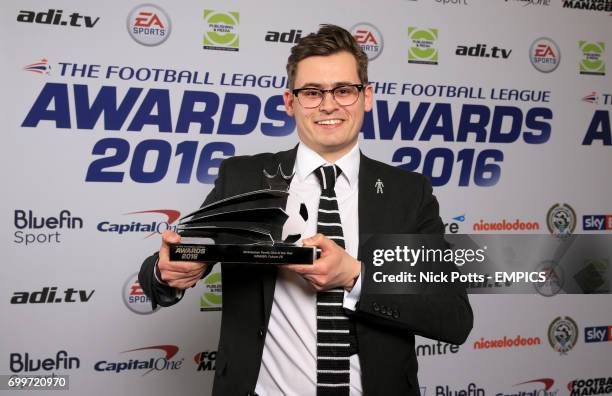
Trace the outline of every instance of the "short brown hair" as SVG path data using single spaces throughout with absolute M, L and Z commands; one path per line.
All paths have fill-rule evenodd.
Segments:
M 326 56 L 335 54 L 344 51 L 348 52 L 355 57 L 357 64 L 357 72 L 362 84 L 367 84 L 368 80 L 367 70 L 368 64 L 368 57 L 362 49 L 357 43 L 351 33 L 339 26 L 328 24 L 321 24 L 317 33 L 312 33 L 300 39 L 298 43 L 292 47 L 290 56 L 289 56 L 286 67 L 289 85 L 290 90 L 294 88 L 295 75 L 297 70 L 297 66 L 300 61 L 308 57 L 315 56 Z

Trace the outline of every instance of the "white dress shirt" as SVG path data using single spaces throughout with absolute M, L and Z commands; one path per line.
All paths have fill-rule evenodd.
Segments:
M 308 282 L 298 274 L 279 266 L 271 312 L 256 389 L 259 396 L 288 395 L 316 395 L 316 350 L 316 292 Z M 299 143 L 294 169 L 295 174 L 290 184 L 287 208 L 304 203 L 307 207 L 309 216 L 302 237 L 306 238 L 316 234 L 318 206 L 321 190 L 318 180 L 312 172 L 322 165 L 329 164 L 322 157 L 304 144 Z M 344 235 L 346 250 L 351 256 L 357 257 L 358 247 L 358 178 L 360 159 L 358 144 L 352 150 L 336 162 L 342 172 L 336 183 L 335 188 Z M 358 354 L 350 357 L 350 395 L 362 395 L 361 371 Z M 345 293 L 343 306 L 353 311 L 361 293 L 361 276 L 351 291 Z M 290 217 L 283 229 L 283 238 L 293 231 L 295 226 Z

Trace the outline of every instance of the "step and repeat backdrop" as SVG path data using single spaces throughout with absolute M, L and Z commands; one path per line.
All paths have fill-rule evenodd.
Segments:
M 178 218 L 199 206 L 211 188 L 223 158 L 291 148 L 297 143 L 295 121 L 284 113 L 281 95 L 287 83 L 284 68 L 291 45 L 323 23 L 335 23 L 349 29 L 371 58 L 369 76 L 375 92 L 375 106 L 366 116 L 360 138 L 360 149 L 375 159 L 429 176 L 441 205 L 441 213 L 448 233 L 529 234 L 589 233 L 608 234 L 612 231 L 612 116 L 612 3 L 604 0 L 388 0 L 380 2 L 314 1 L 307 2 L 187 1 L 121 2 L 9 1 L 1 3 L 1 158 L 3 171 L 2 228 L 0 375 L 69 376 L 69 395 L 208 395 L 213 381 L 222 303 L 222 278 L 216 271 L 202 281 L 176 306 L 153 312 L 135 277 L 143 258 L 159 248 L 161 231 L 175 227 Z M 545 396 L 612 394 L 612 301 L 609 294 L 565 295 L 549 291 L 527 295 L 471 295 L 476 324 L 467 342 L 460 347 L 418 337 L 421 395 L 536 395 Z M 594 269 L 610 271 L 610 257 L 590 257 Z M 610 290 L 605 283 L 597 291 Z

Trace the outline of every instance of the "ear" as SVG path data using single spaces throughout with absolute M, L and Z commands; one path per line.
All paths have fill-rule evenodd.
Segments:
M 373 88 L 371 84 L 368 84 L 364 89 L 364 110 L 367 112 L 371 111 L 373 104 Z
M 285 110 L 288 115 L 293 117 L 294 115 L 294 109 L 295 97 L 291 91 L 287 90 L 283 93 L 284 106 L 285 104 Z

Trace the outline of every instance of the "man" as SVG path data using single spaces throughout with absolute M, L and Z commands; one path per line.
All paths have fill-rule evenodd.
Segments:
M 285 173 L 295 172 L 290 184 L 287 206 L 303 199 L 310 214 L 305 235 L 315 235 L 303 240 L 304 245 L 320 247 L 322 255 L 313 265 L 274 266 L 222 264 L 223 294 L 223 311 L 213 394 L 218 395 L 315 395 L 395 395 L 419 395 L 414 339 L 415 334 L 457 344 L 464 342 L 472 326 L 472 312 L 464 291 L 434 295 L 404 294 L 373 294 L 363 278 L 373 267 L 366 257 L 359 261 L 359 234 L 442 234 L 444 229 L 438 214 L 438 204 L 425 177 L 369 159 L 358 151 L 358 136 L 365 112 L 372 109 L 373 93 L 367 77 L 367 57 L 347 30 L 331 25 L 323 25 L 317 33 L 306 36 L 293 48 L 287 64 L 289 90 L 284 93 L 286 112 L 295 117 L 300 143 L 295 149 L 283 152 L 231 158 L 222 163 L 217 181 L 205 204 L 230 196 L 267 187 L 263 170 L 274 175 L 280 166 Z M 168 231 L 163 235 L 160 251 L 143 262 L 139 278 L 141 285 L 154 304 L 166 306 L 177 302 L 185 289 L 190 287 L 211 270 L 212 264 L 168 261 L 168 244 L 179 242 L 180 236 Z M 328 342 L 336 336 L 346 337 L 343 342 Z M 340 298 L 339 302 L 329 302 L 330 295 Z M 331 326 L 326 319 L 337 321 Z

